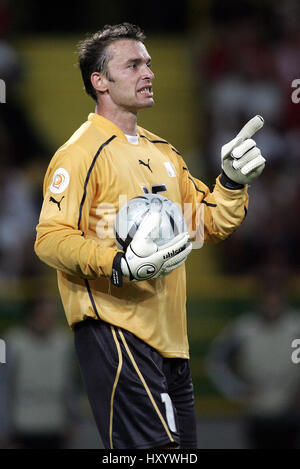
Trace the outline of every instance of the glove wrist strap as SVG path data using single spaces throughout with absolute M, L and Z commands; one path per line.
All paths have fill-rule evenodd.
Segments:
M 117 287 L 122 287 L 123 283 L 122 275 L 121 262 L 122 258 L 124 257 L 124 253 L 122 252 L 118 252 L 114 258 L 113 262 L 111 280 L 112 284 Z
M 226 175 L 224 171 L 222 171 L 222 173 L 220 177 L 220 181 L 223 186 L 228 189 L 232 190 L 236 190 L 243 189 L 245 185 L 241 184 L 240 184 L 232 180 Z

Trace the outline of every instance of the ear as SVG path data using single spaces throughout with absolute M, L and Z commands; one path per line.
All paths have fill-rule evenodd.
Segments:
M 98 72 L 93 72 L 91 75 L 91 82 L 95 90 L 100 92 L 103 93 L 107 91 L 108 87 L 108 80 L 102 73 Z

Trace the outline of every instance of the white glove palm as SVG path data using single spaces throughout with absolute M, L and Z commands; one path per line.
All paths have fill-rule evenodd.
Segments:
M 222 168 L 227 177 L 239 184 L 247 184 L 255 180 L 262 172 L 265 166 L 265 159 L 261 154 L 260 150 L 256 147 L 256 143 L 251 137 L 263 126 L 264 122 L 263 118 L 261 116 L 257 115 L 247 122 L 235 138 L 231 141 L 223 146 L 221 150 Z
M 184 263 L 188 255 L 192 249 L 192 244 L 189 240 L 189 234 L 185 232 L 178 235 L 168 243 L 160 247 L 151 238 L 151 234 L 156 229 L 160 222 L 160 215 L 154 211 L 145 217 L 127 249 L 125 255 L 121 261 L 121 266 L 122 274 L 131 278 L 131 280 L 145 280 L 160 277 L 168 274 Z

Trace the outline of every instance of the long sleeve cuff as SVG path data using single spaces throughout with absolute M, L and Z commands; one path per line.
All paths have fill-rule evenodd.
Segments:
M 220 177 L 220 183 L 226 188 L 232 190 L 239 190 L 244 188 L 245 186 L 242 184 L 237 183 L 229 178 L 225 173 L 223 170 L 222 173 Z

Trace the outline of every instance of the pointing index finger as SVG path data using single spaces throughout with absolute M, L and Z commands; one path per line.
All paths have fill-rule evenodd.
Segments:
M 237 135 L 236 138 L 243 140 L 251 138 L 256 132 L 262 128 L 264 124 L 264 120 L 260 115 L 256 115 L 256 116 L 249 120 L 240 131 Z

